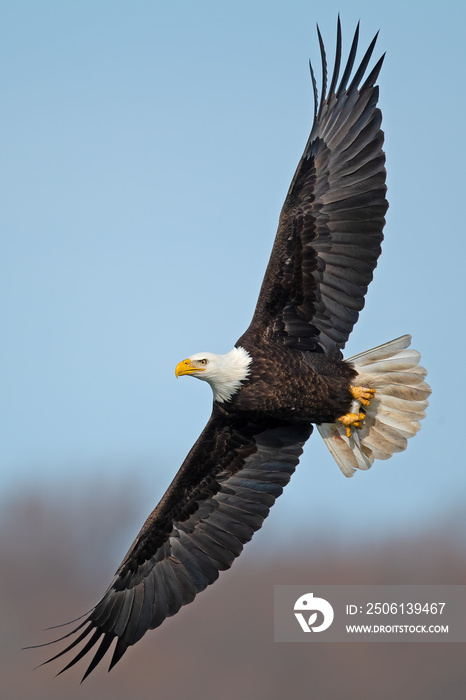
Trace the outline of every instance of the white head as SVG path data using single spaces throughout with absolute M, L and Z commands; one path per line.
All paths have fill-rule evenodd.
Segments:
M 209 383 L 212 388 L 215 400 L 221 403 L 230 399 L 238 390 L 241 384 L 249 375 L 252 358 L 243 347 L 235 347 L 229 352 L 223 355 L 206 352 L 196 353 L 178 364 L 175 371 L 177 377 L 184 375 L 194 376 Z

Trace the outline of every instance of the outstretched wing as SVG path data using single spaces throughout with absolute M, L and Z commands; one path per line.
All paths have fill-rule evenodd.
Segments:
M 341 27 L 338 19 L 335 66 L 328 91 L 326 57 L 321 35 L 318 29 L 323 71 L 322 92 L 319 104 L 315 77 L 311 66 L 315 103 L 314 122 L 308 142 L 293 179 L 280 216 L 278 230 L 252 322 L 237 345 L 246 344 L 248 338 L 267 340 L 277 339 L 290 347 L 323 352 L 339 357 L 364 303 L 364 298 L 380 253 L 387 206 L 381 114 L 377 107 L 378 89 L 375 85 L 384 57 L 380 59 L 362 83 L 378 36 L 373 40 L 350 82 L 357 49 L 359 25 L 355 33 L 346 66 L 339 82 L 341 55 Z
M 101 600 L 77 627 L 56 642 L 81 632 L 68 647 L 46 662 L 50 662 L 83 643 L 79 652 L 61 672 L 66 671 L 100 642 L 83 679 L 96 667 L 115 639 L 117 640 L 110 666 L 114 666 L 129 646 L 134 644 L 150 629 L 155 628 L 218 578 L 220 571 L 228 569 L 242 550 L 243 546 L 261 526 L 275 500 L 281 493 L 298 463 L 304 443 L 312 432 L 312 425 L 252 424 L 243 419 L 231 419 L 220 406 L 215 406 L 210 420 L 157 507 L 148 518 Z

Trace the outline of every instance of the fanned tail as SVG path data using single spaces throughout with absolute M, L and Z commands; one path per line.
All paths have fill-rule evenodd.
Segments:
M 358 385 L 375 389 L 375 395 L 368 407 L 362 406 L 366 415 L 361 429 L 352 429 L 350 439 L 346 435 L 346 430 L 342 423 L 337 422 L 318 425 L 318 429 L 326 444 L 345 476 L 351 477 L 357 469 L 367 469 L 371 467 L 375 459 L 388 459 L 392 454 L 406 449 L 408 439 L 416 434 L 421 427 L 420 422 L 424 417 L 431 389 L 424 379 L 428 372 L 419 364 L 420 353 L 410 348 L 411 336 L 405 335 L 397 339 L 347 359 L 359 373 L 353 382 Z M 353 409 L 357 413 L 361 406 L 356 400 Z

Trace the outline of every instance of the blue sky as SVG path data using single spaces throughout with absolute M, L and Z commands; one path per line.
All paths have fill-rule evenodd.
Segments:
M 307 2 L 303 0 L 214 2 L 24 1 L 11 1 L 0 4 L 0 63 L 2 91 L 1 240 L 2 359 L 0 485 L 3 500 L 20 492 L 37 491 L 72 499 L 89 482 L 111 497 L 113 485 L 120 482 L 141 495 L 141 520 L 156 503 L 208 418 L 212 398 L 208 386 L 190 379 L 174 380 L 175 363 L 196 351 L 227 352 L 249 323 L 274 237 L 279 211 L 312 123 L 312 93 L 307 64 L 309 56 L 320 71 L 315 25 L 319 21 L 330 61 L 334 52 L 336 16 L 340 10 L 346 51 L 358 18 L 361 22 L 361 51 L 380 28 L 375 56 L 388 52 L 379 81 L 385 132 L 390 206 L 383 254 L 359 321 L 347 347 L 348 356 L 410 331 L 428 369 L 434 395 L 422 430 L 404 453 L 346 481 L 317 435 L 311 437 L 298 471 L 271 516 L 271 531 L 361 541 L 390 533 L 435 528 L 451 520 L 457 524 L 466 489 L 466 467 L 463 451 L 465 247 L 464 217 L 465 9 L 456 2 Z

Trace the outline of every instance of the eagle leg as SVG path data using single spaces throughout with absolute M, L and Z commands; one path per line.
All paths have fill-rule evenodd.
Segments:
M 354 399 L 358 401 L 362 404 L 366 406 L 370 405 L 370 401 L 374 396 L 375 390 L 370 388 L 350 385 L 350 392 Z
M 351 426 L 358 428 L 362 428 L 362 423 L 365 417 L 365 413 L 359 412 L 358 414 L 350 412 L 336 419 L 340 422 L 346 427 L 346 434 L 347 438 L 351 438 Z
M 358 413 L 350 412 L 338 418 L 338 421 L 342 423 L 346 428 L 346 434 L 347 438 L 351 438 L 351 425 L 358 429 L 362 428 L 362 424 L 365 417 L 365 413 L 359 410 Z M 349 389 L 353 399 L 366 407 L 370 405 L 370 400 L 375 396 L 375 390 L 367 387 L 357 386 L 350 385 Z

